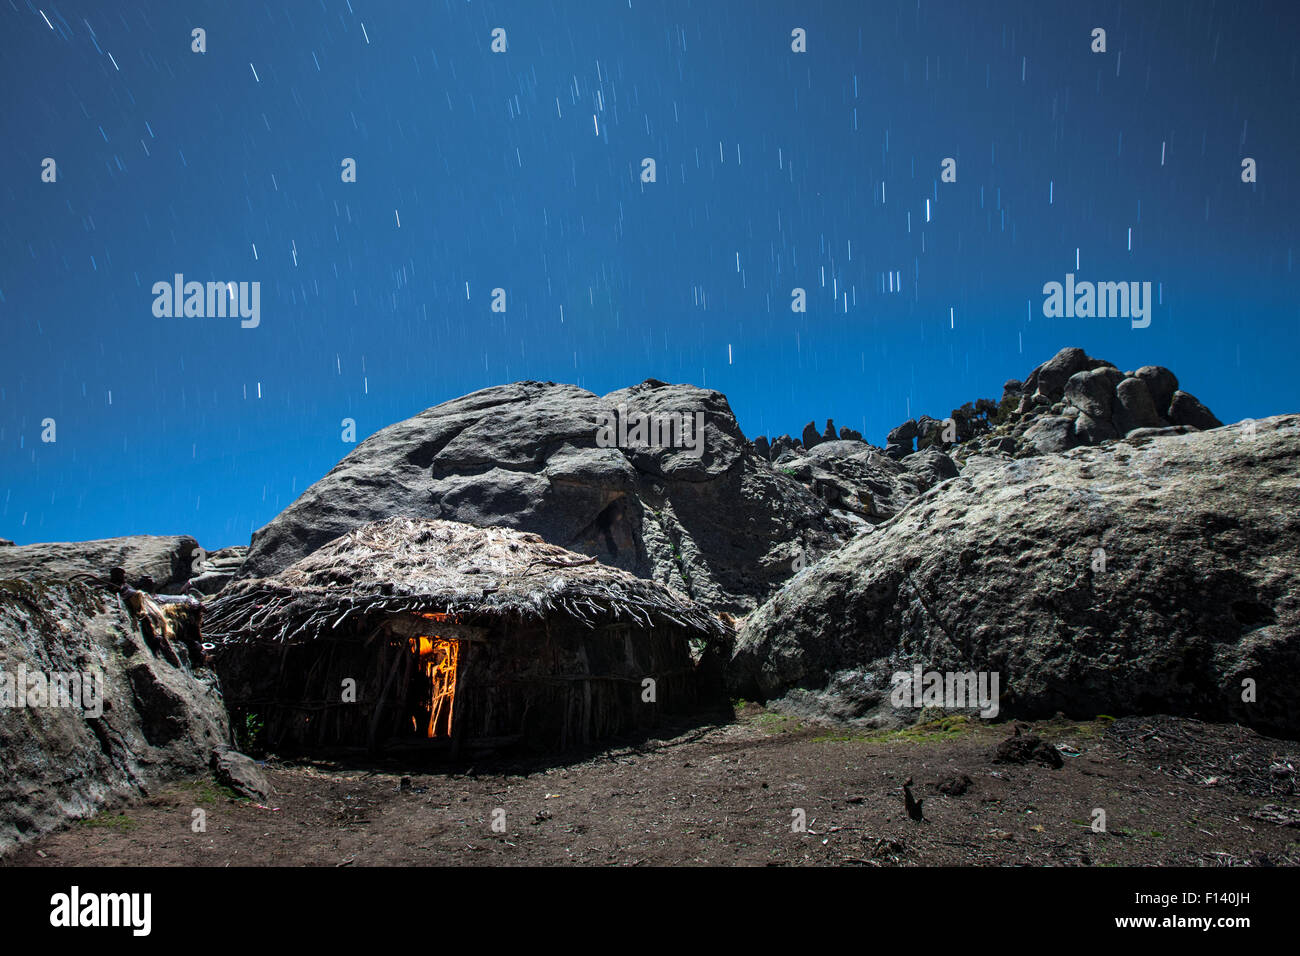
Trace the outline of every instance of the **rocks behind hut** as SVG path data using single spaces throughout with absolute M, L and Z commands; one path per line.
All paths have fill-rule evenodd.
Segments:
M 810 567 L 746 619 L 730 669 L 733 696 L 776 702 L 799 712 L 878 725 L 914 720 L 917 710 L 900 711 L 889 704 L 892 674 L 916 666 L 942 672 L 997 671 L 1005 716 L 1161 713 L 1240 722 L 1265 732 L 1300 736 L 1300 522 L 1296 504 L 1300 466 L 1300 415 L 1259 419 L 1250 435 L 1232 427 L 1124 442 L 1019 460 L 973 457 L 960 474 L 918 499 L 896 519 Z M 1243 681 L 1250 678 L 1270 691 L 1243 701 Z

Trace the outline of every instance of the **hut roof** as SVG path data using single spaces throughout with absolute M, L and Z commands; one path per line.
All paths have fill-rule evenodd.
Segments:
M 435 611 L 477 621 L 511 615 L 528 619 L 562 613 L 590 625 L 621 620 L 647 625 L 675 625 L 719 637 L 727 627 L 705 609 L 670 588 L 550 544 L 537 535 L 506 528 L 481 528 L 452 521 L 395 517 L 362 526 L 334 540 L 274 576 L 234 582 L 207 606 L 203 626 L 205 638 L 229 644 L 247 641 L 285 641 L 314 638 L 361 614 Z

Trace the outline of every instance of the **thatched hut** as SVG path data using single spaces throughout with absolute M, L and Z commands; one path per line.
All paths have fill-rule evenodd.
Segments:
M 656 723 L 663 713 L 690 710 L 701 698 L 700 650 L 727 636 L 727 625 L 674 591 L 547 543 L 535 534 L 444 521 L 392 518 L 351 531 L 272 577 L 236 582 L 207 607 L 204 637 L 216 645 L 212 655 L 236 726 L 256 725 L 267 748 L 283 750 L 335 746 L 376 746 L 399 738 L 457 750 L 463 745 L 522 743 L 553 751 Z

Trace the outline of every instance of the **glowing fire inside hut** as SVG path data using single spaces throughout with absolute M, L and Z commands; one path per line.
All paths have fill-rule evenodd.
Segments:
M 444 639 L 436 634 L 432 636 L 416 636 L 409 639 L 410 648 L 417 658 L 417 664 L 428 683 L 429 707 L 425 736 L 431 738 L 441 735 L 450 736 L 453 720 L 459 652 L 458 641 Z M 452 623 L 453 619 L 447 613 L 427 612 L 419 616 L 437 623 Z M 416 718 L 412 717 L 413 729 L 420 731 Z

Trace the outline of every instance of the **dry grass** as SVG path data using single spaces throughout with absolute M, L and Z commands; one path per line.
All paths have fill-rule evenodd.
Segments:
M 430 611 L 451 614 L 463 623 L 484 623 L 507 614 L 529 620 L 560 613 L 590 625 L 624 620 L 644 626 L 677 625 L 710 639 L 723 636 L 730 626 L 678 592 L 550 544 L 534 534 L 503 528 L 482 528 L 442 520 L 395 517 L 359 528 L 338 538 L 275 576 L 234 583 L 205 609 L 204 638 L 228 644 L 250 641 L 288 641 L 314 638 L 360 616 Z

